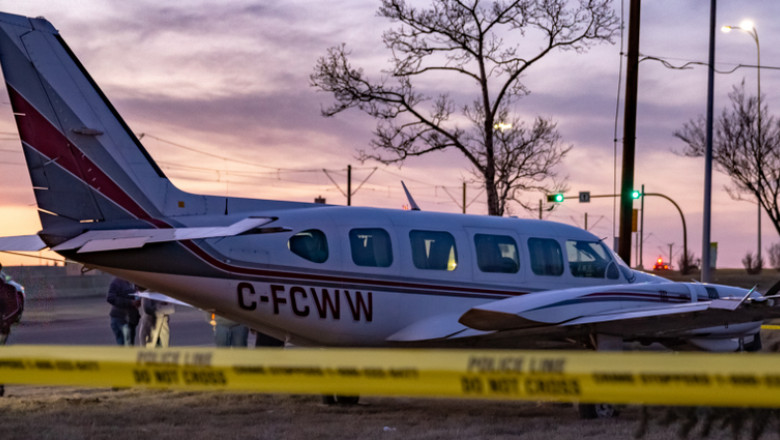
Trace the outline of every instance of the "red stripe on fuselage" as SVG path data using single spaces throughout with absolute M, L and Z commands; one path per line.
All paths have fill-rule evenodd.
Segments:
M 598 292 L 585 295 L 579 298 L 586 299 L 599 298 L 608 298 L 627 297 L 631 299 L 656 300 L 662 300 L 663 302 L 678 301 L 688 302 L 689 297 L 676 293 L 664 295 L 660 293 L 651 293 L 637 292 L 623 291 L 621 292 Z
M 288 272 L 275 270 L 258 269 L 239 266 L 218 260 L 192 241 L 188 240 L 180 242 L 194 254 L 213 266 L 232 274 L 277 278 L 287 278 L 293 280 L 305 280 L 309 281 L 351 284 L 367 284 L 390 288 L 416 289 L 440 292 L 444 294 L 449 293 L 482 294 L 504 296 L 517 296 L 530 293 L 526 291 L 487 289 L 405 282 L 380 280 L 368 278 L 347 277 L 336 275 L 326 275 L 316 274 L 300 271 L 292 271 Z

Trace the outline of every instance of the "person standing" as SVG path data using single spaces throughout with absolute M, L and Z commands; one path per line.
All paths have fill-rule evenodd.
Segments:
M 110 285 L 107 296 L 107 302 L 112 305 L 110 313 L 110 326 L 113 332 L 118 345 L 129 346 L 134 346 L 136 331 L 140 318 L 138 308 L 140 304 L 140 300 L 133 295 L 137 292 L 136 286 L 131 282 L 118 278 L 114 278 Z
M 169 347 L 170 337 L 169 316 L 175 312 L 174 305 L 167 302 L 144 297 L 141 302 L 143 312 L 140 323 L 138 340 L 140 345 L 148 348 L 161 347 Z
M 168 302 L 155 300 L 155 318 L 156 316 L 155 326 L 152 330 L 151 339 L 156 346 L 165 348 L 170 346 L 170 315 L 175 312 L 174 304 Z

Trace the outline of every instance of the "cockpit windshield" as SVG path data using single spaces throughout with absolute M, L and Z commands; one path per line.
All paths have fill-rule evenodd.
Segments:
M 574 277 L 589 278 L 606 278 L 611 261 L 609 254 L 600 242 L 573 240 L 566 240 L 566 250 L 570 272 Z M 613 264 L 609 274 L 609 278 L 618 278 L 617 268 Z
M 566 245 L 567 255 L 570 271 L 574 277 L 591 278 L 596 278 L 619 279 L 621 271 L 630 282 L 633 278 L 633 272 L 605 245 L 600 241 L 574 240 L 567 240 Z
M 633 283 L 636 279 L 636 275 L 634 271 L 630 268 L 628 266 L 620 256 L 605 246 L 609 251 L 612 256 L 617 263 L 619 269 L 623 274 L 629 283 Z

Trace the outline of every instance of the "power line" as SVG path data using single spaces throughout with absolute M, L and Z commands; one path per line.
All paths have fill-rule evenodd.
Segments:
M 238 163 L 267 169 L 272 171 L 259 172 L 220 170 L 213 168 L 176 164 L 164 161 L 158 161 L 165 168 L 214 173 L 218 175 L 217 179 L 223 175 L 254 177 L 258 175 L 277 175 L 277 180 L 299 183 L 312 184 L 308 182 L 302 182 L 280 177 L 282 173 L 315 173 L 324 172 L 330 181 L 339 186 L 331 175 L 340 175 L 346 169 L 302 169 L 275 167 L 237 159 L 230 157 L 212 153 L 165 139 L 149 133 L 139 133 L 138 138 L 148 137 L 172 146 L 230 162 Z M 371 170 L 371 172 L 352 194 L 357 192 L 376 171 L 382 171 L 388 174 L 435 189 L 439 187 L 446 190 L 446 186 L 433 184 L 396 173 L 383 168 L 375 167 L 353 167 L 353 170 Z M 345 192 L 340 188 L 338 189 L 346 196 Z M 460 188 L 458 185 L 450 188 Z M 468 205 L 474 203 L 473 199 Z
M 215 168 L 199 167 L 172 163 L 164 161 L 157 161 L 166 168 L 176 168 L 184 170 L 218 173 L 218 177 L 224 175 L 255 177 L 259 175 L 277 175 L 277 180 L 282 180 L 290 182 L 312 184 L 308 182 L 302 182 L 280 177 L 282 173 L 315 173 L 324 172 L 330 181 L 338 186 L 331 175 L 338 175 L 343 176 L 344 169 L 300 169 L 269 166 L 212 153 L 165 139 L 151 133 L 139 133 L 138 138 L 148 137 L 172 146 L 223 160 L 267 169 L 272 171 L 259 172 L 219 170 Z M 443 185 L 439 185 L 412 178 L 383 168 L 375 167 L 353 167 L 352 170 L 371 170 L 371 172 L 352 194 L 357 192 L 376 171 L 381 171 L 393 176 L 422 185 L 433 188 L 451 189 L 459 189 L 460 186 L 447 187 Z M 468 207 L 475 202 L 476 198 L 467 204 Z M 339 187 L 340 192 L 346 196 L 345 192 Z M 480 191 L 478 197 L 485 191 Z
M 221 182 L 231 176 L 266 179 L 276 176 L 274 180 L 306 185 L 323 186 L 322 182 L 309 182 L 292 179 L 285 175 L 300 173 L 315 174 L 323 171 L 327 178 L 334 182 L 333 176 L 343 176 L 345 169 L 328 169 L 322 168 L 316 169 L 275 167 L 213 153 L 179 143 L 148 133 L 140 133 L 137 138 L 141 139 L 147 137 L 171 146 L 225 161 L 265 169 L 269 171 L 251 171 L 231 170 L 180 164 L 164 161 L 157 161 L 163 168 L 177 170 L 185 172 L 214 173 L 216 178 L 211 181 Z M 446 192 L 450 188 L 460 188 L 460 186 L 453 186 L 449 187 L 419 180 L 382 168 L 376 167 L 353 167 L 353 170 L 370 170 L 370 172 L 357 187 L 353 192 L 353 194 L 362 189 L 369 179 L 378 171 L 382 171 L 388 174 L 417 184 L 433 190 L 442 189 Z M 0 131 L 0 141 L 19 141 L 17 133 Z M 19 149 L 0 148 L 0 153 L 19 153 Z M 24 166 L 26 164 L 20 162 L 0 161 L 4 165 Z M 483 189 L 466 206 L 472 205 L 484 193 Z M 232 180 L 225 180 L 226 183 L 239 184 L 249 184 L 251 183 Z M 3 135 L 15 136 L 6 140 Z M 179 178 L 190 180 L 194 179 L 181 176 Z M 379 191 L 372 188 L 365 188 L 371 191 Z M 437 201 L 427 203 L 444 204 Z M 433 197 L 441 197 L 437 193 Z M 339 188 L 342 194 L 345 192 Z
M 675 70 L 685 70 L 690 69 L 694 66 L 708 66 L 706 62 L 684 59 L 669 57 L 662 57 L 646 55 L 642 57 L 640 61 L 645 61 L 647 60 L 660 62 L 664 67 Z M 721 74 L 730 74 L 741 68 L 752 68 L 774 70 L 780 70 L 780 67 L 776 66 L 746 64 L 716 63 L 722 65 L 730 65 L 735 67 L 729 70 L 722 70 L 714 69 L 715 72 Z M 683 61 L 686 63 L 679 65 L 674 65 L 669 60 Z
M 40 256 L 42 255 L 34 255 L 13 251 L 0 251 L 0 252 L 13 255 L 24 257 L 39 259 L 47 260 L 56 262 L 65 263 L 69 260 Z
M 224 156 L 216 154 L 170 141 L 148 133 L 140 133 L 138 136 L 139 140 L 144 137 L 148 137 L 173 146 L 207 156 L 224 160 L 230 162 L 239 163 L 266 169 L 286 171 L 305 172 L 318 172 L 321 170 L 315 169 L 290 169 L 265 165 L 254 162 L 241 160 L 233 157 Z

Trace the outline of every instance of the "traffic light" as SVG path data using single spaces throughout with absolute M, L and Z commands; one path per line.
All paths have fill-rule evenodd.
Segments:
M 641 194 L 641 192 L 637 190 L 633 190 L 630 194 L 632 199 L 634 199 L 635 200 L 640 198 Z
M 556 193 L 558 194 L 551 194 L 547 195 L 547 201 L 550 202 L 560 203 L 564 201 L 565 196 L 561 193 Z

